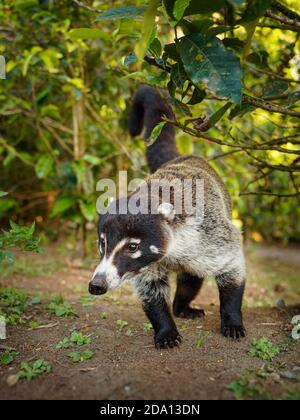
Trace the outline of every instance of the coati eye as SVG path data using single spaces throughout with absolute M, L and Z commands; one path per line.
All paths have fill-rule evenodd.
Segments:
M 135 243 L 131 243 L 128 245 L 128 249 L 130 253 L 135 253 L 139 248 L 139 244 Z

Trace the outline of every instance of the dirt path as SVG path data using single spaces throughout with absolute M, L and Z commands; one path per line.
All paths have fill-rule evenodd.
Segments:
M 60 293 L 72 303 L 78 315 L 75 319 L 61 318 L 49 313 L 42 302 L 37 306 L 38 310 L 28 309 L 26 325 L 8 327 L 8 338 L 4 345 L 17 349 L 20 354 L 10 366 L 0 366 L 0 399 L 28 398 L 85 399 L 233 399 L 235 394 L 226 389 L 226 385 L 237 381 L 242 374 L 246 373 L 248 384 L 244 385 L 245 397 L 259 384 L 264 391 L 254 393 L 253 398 L 259 398 L 266 395 L 280 399 L 287 393 L 300 394 L 299 382 L 280 377 L 292 372 L 299 372 L 294 368 L 300 365 L 300 345 L 290 339 L 290 314 L 300 313 L 300 309 L 290 307 L 283 311 L 273 307 L 277 300 L 284 298 L 292 304 L 300 301 L 300 285 L 289 286 L 287 275 L 282 276 L 282 270 L 285 263 L 292 280 L 299 275 L 298 259 L 294 257 L 294 251 L 286 255 L 292 255 L 293 263 L 287 256 L 276 273 L 273 289 L 263 287 L 255 278 L 260 271 L 264 276 L 276 266 L 277 255 L 265 248 L 249 252 L 248 258 L 251 269 L 244 313 L 248 337 L 240 343 L 228 341 L 219 334 L 218 300 L 215 285 L 209 280 L 195 303 L 205 309 L 207 316 L 202 320 L 176 320 L 184 339 L 180 348 L 158 351 L 153 348 L 152 332 L 147 330 L 147 321 L 129 285 L 107 297 L 94 300 L 87 297 L 86 290 L 89 271 L 69 268 L 60 273 L 41 277 L 17 276 L 0 280 L 0 286 L 16 287 L 33 292 L 37 291 L 51 295 Z M 56 344 L 75 329 L 91 337 L 91 343 L 87 346 L 95 355 L 89 360 L 75 364 L 68 357 L 69 349 L 55 350 Z M 13 388 L 7 385 L 7 377 L 18 372 L 21 361 L 31 361 L 44 358 L 52 365 L 52 371 L 33 380 L 28 387 L 27 380 L 20 380 Z M 266 369 L 266 362 L 249 355 L 251 339 L 265 337 L 274 343 L 284 343 L 283 350 Z M 29 320 L 37 321 L 40 326 L 54 324 L 51 328 L 29 329 Z M 277 278 L 283 277 L 284 289 L 276 289 Z M 119 320 L 126 321 L 127 325 L 121 329 Z M 289 300 L 291 287 L 294 300 Z M 256 370 L 254 375 L 248 372 L 250 368 Z M 264 366 L 264 378 L 261 373 Z

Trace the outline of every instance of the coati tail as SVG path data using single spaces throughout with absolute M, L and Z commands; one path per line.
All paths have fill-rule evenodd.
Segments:
M 174 114 L 163 93 L 155 88 L 147 86 L 143 86 L 138 91 L 134 97 L 129 120 L 129 128 L 130 134 L 134 137 L 140 134 L 145 127 L 144 138 L 146 142 L 150 138 L 153 128 L 162 121 L 164 116 L 169 119 L 173 119 Z M 148 165 L 152 174 L 154 172 L 165 163 L 178 157 L 179 155 L 175 142 L 175 130 L 172 124 L 167 123 L 163 128 L 160 135 L 153 144 L 148 147 L 146 152 Z

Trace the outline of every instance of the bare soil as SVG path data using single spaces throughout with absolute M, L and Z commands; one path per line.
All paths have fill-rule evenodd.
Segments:
M 252 338 L 268 337 L 274 343 L 290 342 L 291 316 L 300 312 L 300 305 L 299 248 L 258 247 L 248 252 L 249 272 L 249 281 L 245 299 L 244 318 L 248 337 L 240 342 L 234 342 L 220 336 L 218 298 L 215 284 L 211 281 L 207 282 L 194 303 L 206 311 L 205 319 L 189 320 L 178 319 L 177 324 L 183 336 L 183 341 L 180 347 L 169 350 L 156 350 L 153 345 L 152 331 L 145 331 L 144 324 L 147 320 L 129 284 L 114 293 L 84 304 L 80 297 L 87 296 L 87 285 L 92 270 L 76 268 L 66 262 L 64 269 L 57 273 L 40 276 L 26 276 L 17 274 L 0 280 L 0 287 L 14 287 L 32 292 L 40 291 L 44 294 L 61 294 L 73 304 L 78 314 L 75 319 L 59 318 L 45 310 L 30 316 L 42 326 L 52 324 L 51 328 L 30 329 L 28 325 L 8 327 L 8 338 L 0 344 L 17 349 L 21 353 L 10 366 L 0 366 L 0 399 L 124 399 L 207 399 L 214 400 L 235 398 L 225 387 L 250 368 L 260 368 L 266 363 L 249 355 Z M 67 356 L 70 350 L 55 350 L 56 343 L 75 330 L 90 335 L 92 340 L 88 348 L 94 352 L 93 358 L 78 364 L 73 364 Z M 7 385 L 8 376 L 18 372 L 21 361 L 31 361 L 44 358 L 52 365 L 52 371 L 31 381 L 21 380 L 13 387 Z M 276 370 L 292 371 L 294 367 L 300 365 L 300 343 L 292 343 L 272 362 Z M 300 390 L 300 383 L 275 376 L 275 380 L 265 380 L 265 386 L 272 398 L 281 398 L 286 389 Z M 129 336 L 116 326 L 118 320 L 125 320 L 133 333 Z M 286 299 L 287 308 L 283 310 L 276 308 L 276 301 Z M 206 338 L 203 347 L 197 347 L 197 338 L 205 334 Z M 29 265 L 37 257 L 27 256 Z M 267 281 L 260 282 L 260 276 Z M 274 273 L 270 280 L 269 273 Z

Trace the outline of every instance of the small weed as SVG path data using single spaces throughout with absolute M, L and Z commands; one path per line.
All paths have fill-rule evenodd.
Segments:
M 133 336 L 133 332 L 131 328 L 127 328 L 125 332 L 125 335 L 129 337 L 132 336 Z
M 281 350 L 279 346 L 274 344 L 267 339 L 268 338 L 263 337 L 263 338 L 256 340 L 258 339 L 253 339 L 251 342 L 253 349 L 250 350 L 249 353 L 252 357 L 255 357 L 260 359 L 266 361 L 272 362 L 276 356 L 280 353 Z
M 21 325 L 25 323 L 23 317 L 26 311 L 30 305 L 30 299 L 28 293 L 24 291 L 20 291 L 15 289 L 6 288 L 2 288 L 0 291 L 0 315 L 4 316 L 8 325 Z
M 93 352 L 89 350 L 87 350 L 80 353 L 81 352 L 72 352 L 68 354 L 68 356 L 74 364 L 75 363 L 83 362 L 83 361 L 91 359 L 93 356 Z
M 108 318 L 108 314 L 106 312 L 102 312 L 101 317 L 103 319 L 107 319 Z
M 36 330 L 39 326 L 38 322 L 34 321 L 30 321 L 29 323 L 29 327 L 34 330 L 35 328 Z
M 148 332 L 152 330 L 153 328 L 150 322 L 144 322 L 143 326 L 143 330 L 146 332 Z
M 283 399 L 286 400 L 300 401 L 300 390 L 298 389 L 289 389 L 285 395 L 284 395 Z
M 83 296 L 81 296 L 79 300 L 81 304 L 85 307 L 89 307 L 93 305 L 93 304 L 97 298 L 95 296 L 85 295 Z
M 84 335 L 79 332 L 75 331 L 71 333 L 70 337 L 65 337 L 56 345 L 56 349 L 67 349 L 73 346 L 81 346 L 90 344 L 91 340 L 88 336 Z
M 0 359 L 0 364 L 6 366 L 11 364 L 19 354 L 18 352 L 11 350 L 6 350 L 2 355 Z
M 128 336 L 132 336 L 133 334 L 133 333 L 132 329 L 128 326 L 128 322 L 124 320 L 117 320 L 117 322 L 116 323 L 119 330 L 125 332 L 125 335 Z
M 128 322 L 123 320 L 117 320 L 116 324 L 117 324 L 118 329 L 121 331 L 126 327 L 128 326 Z
M 251 379 L 248 375 L 241 375 L 237 381 L 230 384 L 225 388 L 233 393 L 236 400 L 243 400 L 244 398 L 257 399 L 268 399 L 267 391 L 261 384 L 257 383 Z
M 68 337 L 64 337 L 56 346 L 56 349 L 67 349 L 71 347 L 71 343 L 69 338 Z
M 51 371 L 51 367 L 49 363 L 49 362 L 46 361 L 41 359 L 39 360 L 34 361 L 32 365 L 26 362 L 21 363 L 20 368 L 18 375 L 20 379 L 32 380 L 36 377 L 46 373 L 49 373 Z
M 196 343 L 196 347 L 198 348 L 202 348 L 204 345 L 208 337 L 208 334 L 204 333 L 205 332 L 201 332 L 198 337 Z
M 47 309 L 58 317 L 72 317 L 76 316 L 76 313 L 73 307 L 70 303 L 65 301 L 65 299 L 61 296 L 57 296 L 51 299 L 53 300 L 47 305 Z

